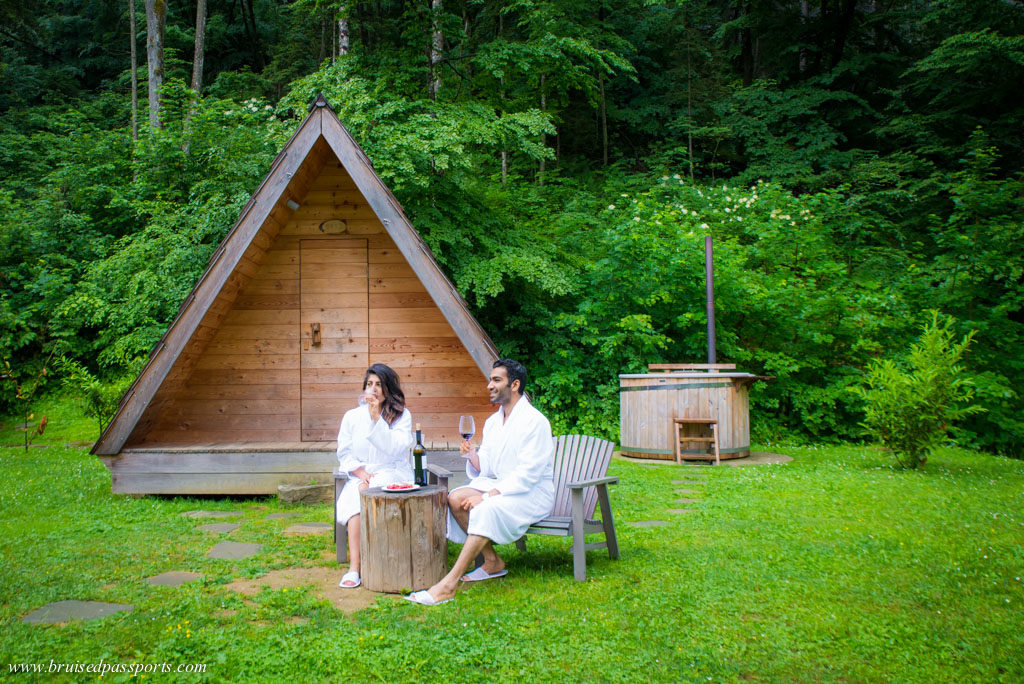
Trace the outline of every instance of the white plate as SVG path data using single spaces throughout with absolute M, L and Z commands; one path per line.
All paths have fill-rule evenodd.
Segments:
M 395 493 L 409 492 L 414 491 L 420 487 L 420 485 L 413 484 L 409 483 L 401 483 L 404 484 L 408 484 L 411 486 L 404 486 L 400 488 L 396 488 L 395 489 L 396 485 L 389 485 L 382 487 L 383 490 L 388 492 Z

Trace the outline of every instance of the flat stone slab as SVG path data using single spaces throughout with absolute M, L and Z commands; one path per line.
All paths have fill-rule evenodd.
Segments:
M 186 583 L 203 579 L 204 575 L 200 573 L 187 572 L 181 571 L 171 571 L 144 579 L 147 583 L 159 586 L 179 586 Z
M 685 498 L 674 499 L 674 503 L 685 504 L 701 503 L 702 501 L 698 499 Z
M 135 608 L 128 604 L 120 604 L 92 601 L 66 600 L 48 604 L 23 617 L 22 621 L 29 624 L 54 624 L 67 622 L 73 620 L 92 620 L 102 618 L 120 612 L 130 612 Z
M 628 522 L 627 524 L 634 527 L 646 528 L 653 527 L 657 527 L 664 526 L 670 524 L 666 521 L 656 520 L 649 520 L 645 521 L 638 521 Z
M 240 527 L 240 524 L 234 523 L 212 523 L 210 524 L 200 525 L 197 529 L 204 531 L 212 532 L 225 533 L 230 532 Z
M 776 454 L 767 452 L 751 452 L 750 457 L 739 459 L 729 459 L 720 461 L 724 465 L 735 466 L 762 465 L 783 464 L 792 461 L 792 457 L 780 454 Z
M 225 541 L 217 544 L 208 552 L 208 557 L 216 559 L 222 559 L 239 560 L 252 557 L 260 553 L 263 545 L 254 543 L 246 543 Z
M 285 519 L 299 516 L 299 513 L 289 512 L 283 512 L 281 513 L 275 513 L 267 515 L 263 520 L 272 520 Z
M 674 514 L 687 514 L 697 512 L 692 509 L 679 509 L 673 508 L 671 509 L 666 509 L 666 512 Z
M 283 532 L 284 534 L 297 535 L 320 534 L 318 533 L 328 532 L 333 530 L 333 524 L 322 522 L 306 522 L 304 523 L 297 523 L 286 528 Z
M 676 488 L 675 493 L 680 494 L 695 494 L 702 493 L 697 490 L 687 489 L 677 489 Z
M 282 484 L 278 486 L 278 498 L 280 502 L 290 504 L 302 504 L 313 505 L 332 502 L 334 495 L 334 487 L 333 483 L 300 485 Z
M 242 511 L 217 511 L 196 510 L 184 512 L 181 515 L 185 517 L 198 518 L 219 518 L 236 517 L 244 515 Z
M 682 475 L 687 478 L 707 478 L 709 473 L 705 472 L 686 472 Z

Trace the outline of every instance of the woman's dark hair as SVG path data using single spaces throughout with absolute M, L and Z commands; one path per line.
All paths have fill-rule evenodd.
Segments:
M 405 408 L 405 399 L 397 373 L 389 367 L 383 364 L 376 363 L 371 365 L 364 376 L 363 387 L 365 391 L 370 374 L 376 375 L 380 380 L 384 399 L 381 408 L 381 415 L 388 425 L 392 425 L 402 414 Z

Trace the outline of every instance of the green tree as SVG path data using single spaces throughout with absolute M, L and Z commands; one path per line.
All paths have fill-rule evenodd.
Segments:
M 923 327 L 919 341 L 912 344 L 905 358 L 900 360 L 886 359 L 874 361 L 870 366 L 863 384 L 852 390 L 865 401 L 865 419 L 863 424 L 869 436 L 878 438 L 894 455 L 900 465 L 906 468 L 915 468 L 926 462 L 928 455 L 940 444 L 955 421 L 984 409 L 971 403 L 975 393 L 970 379 L 966 377 L 960 364 L 974 337 L 973 331 L 956 343 L 952 317 L 940 317 L 937 311 L 933 311 L 930 319 Z

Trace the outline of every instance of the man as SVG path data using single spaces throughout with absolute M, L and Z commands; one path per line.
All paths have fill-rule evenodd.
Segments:
M 505 564 L 492 545 L 513 542 L 521 537 L 530 525 L 548 516 L 554 504 L 553 463 L 554 448 L 549 421 L 525 398 L 526 369 L 519 362 L 503 358 L 493 364 L 488 389 L 491 403 L 500 405 L 498 411 L 488 418 L 484 426 L 481 446 L 478 452 L 466 439 L 461 446 L 462 455 L 467 459 L 466 471 L 472 481 L 449 494 L 449 539 L 464 545 L 450 573 L 429 589 L 411 594 L 405 599 L 425 605 L 435 605 L 449 601 L 454 597 L 460 583 L 491 579 L 506 575 Z M 468 574 L 464 574 L 479 553 L 483 555 L 483 564 Z

